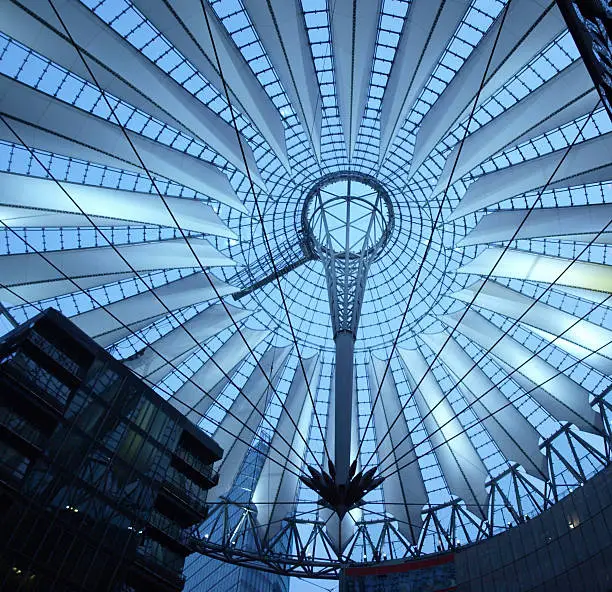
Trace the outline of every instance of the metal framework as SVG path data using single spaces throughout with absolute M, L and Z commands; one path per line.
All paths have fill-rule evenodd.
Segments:
M 324 268 L 336 356 L 335 361 L 334 417 L 335 423 L 335 478 L 337 482 L 348 486 L 350 465 L 355 460 L 351 456 L 351 427 L 355 402 L 353 398 L 354 348 L 370 266 L 382 254 L 394 229 L 394 215 L 391 201 L 385 188 L 371 176 L 348 172 L 341 172 L 325 176 L 313 186 L 307 195 L 302 210 L 302 226 L 308 251 L 316 253 Z
M 307 251 L 315 252 L 325 268 L 332 326 L 335 338 L 339 333 L 348 332 L 356 339 L 361 309 L 370 266 L 380 256 L 387 244 L 394 228 L 394 212 L 388 193 L 382 185 L 371 176 L 347 171 L 335 173 L 325 176 L 314 185 L 306 196 L 301 217 Z M 355 190 L 354 183 L 362 186 L 361 192 Z M 337 184 L 342 184 L 339 189 L 330 189 Z M 363 185 L 369 192 L 363 196 Z
M 62 311 L 205 430 L 218 436 L 228 452 L 221 487 L 211 493 L 216 537 L 193 536 L 194 549 L 230 561 L 282 573 L 334 577 L 342 564 L 417 555 L 481 540 L 542 510 L 610 462 L 612 429 L 608 387 L 612 381 L 611 164 L 609 8 L 600 0 L 363 0 L 209 0 L 171 3 L 167 0 L 0 0 L 0 330 L 7 330 L 50 305 Z M 320 476 L 333 460 L 336 483 L 374 486 L 343 518 L 320 503 L 319 494 L 299 480 L 311 466 Z M 250 499 L 230 502 L 226 496 L 242 460 L 262 437 L 269 445 Z
M 346 565 L 360 563 L 374 563 L 390 559 L 407 559 L 475 543 L 521 524 L 542 512 L 585 482 L 594 473 L 612 464 L 610 430 L 612 407 L 608 391 L 595 398 L 593 405 L 600 409 L 608 430 L 603 438 L 605 452 L 587 441 L 568 423 L 541 444 L 551 478 L 544 480 L 531 478 L 520 465 L 514 464 L 487 481 L 488 502 L 486 515 L 482 516 L 470 511 L 462 500 L 456 498 L 444 503 L 424 506 L 421 512 L 422 522 L 418 537 L 413 543 L 403 535 L 401 526 L 394 517 L 373 511 L 365 512 L 363 518 L 357 521 L 343 552 L 339 554 L 322 519 L 314 522 L 297 517 L 284 519 L 275 536 L 269 540 L 262 539 L 256 508 L 225 500 L 215 505 L 204 527 L 194 534 L 190 544 L 193 550 L 225 561 L 283 574 L 333 580 Z
M 603 0 L 557 0 L 558 5 L 565 19 L 603 102 L 612 118 L 612 66 L 611 62 L 612 54 L 611 46 L 612 38 L 612 10 L 609 4 Z

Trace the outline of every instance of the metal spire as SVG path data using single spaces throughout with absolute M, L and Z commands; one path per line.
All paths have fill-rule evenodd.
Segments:
M 335 480 L 338 485 L 348 486 L 350 478 L 351 454 L 350 450 L 353 398 L 353 388 L 354 348 L 369 269 L 373 261 L 383 252 L 393 228 L 394 218 L 390 199 L 384 187 L 373 178 L 363 174 L 344 172 L 325 176 L 311 189 L 306 198 L 302 212 L 302 228 L 309 250 L 315 253 L 324 266 L 336 354 L 335 385 L 335 442 L 334 451 Z

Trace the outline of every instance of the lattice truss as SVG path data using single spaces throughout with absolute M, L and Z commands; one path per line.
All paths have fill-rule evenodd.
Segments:
M 219 441 L 225 452 L 219 484 L 209 495 L 219 509 L 193 542 L 200 551 L 279 571 L 334 577 L 340 561 L 360 561 L 422 553 L 487 536 L 540 511 L 610 461 L 610 405 L 607 393 L 612 369 L 611 124 L 553 0 L 363 0 L 0 0 L 0 297 L 3 331 L 54 305 Z M 319 260 L 303 256 L 300 218 L 306 194 L 321 177 L 343 170 L 368 174 L 385 187 L 393 208 L 394 228 L 384 252 L 371 265 L 363 298 L 355 356 L 354 451 L 363 470 L 376 465 L 386 480 L 340 523 L 318 506 L 316 496 L 298 482 L 305 463 L 318 466 L 328 458 L 334 358 L 325 270 Z M 262 439 L 270 446 L 250 501 L 219 520 L 246 451 Z M 237 535 L 251 525 L 250 536 Z

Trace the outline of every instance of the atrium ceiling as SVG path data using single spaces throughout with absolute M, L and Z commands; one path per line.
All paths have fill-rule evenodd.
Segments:
M 527 479 L 547 483 L 551 468 L 540 445 L 568 422 L 589 444 L 602 449 L 603 420 L 590 402 L 611 384 L 612 358 L 612 199 L 612 124 L 554 0 L 0 0 L 0 304 L 20 323 L 47 307 L 55 306 L 214 437 L 226 451 L 211 501 L 223 499 L 256 436 L 270 442 L 268 457 L 252 497 L 264 541 L 274 541 L 288 515 L 298 516 L 314 532 L 323 521 L 332 550 L 341 556 L 350 546 L 358 522 L 391 519 L 396 536 L 415 545 L 421 536 L 423 508 L 458 498 L 472 516 L 490 517 L 488 481 L 518 463 Z M 333 432 L 335 354 L 326 270 L 319 254 L 308 247 L 305 218 L 322 227 L 308 200 L 314 188 L 343 201 L 351 181 L 362 202 L 349 221 L 357 235 L 368 230 L 360 222 L 375 205 L 368 190 L 385 194 L 374 228 L 378 249 L 369 267 L 355 344 L 352 452 L 363 471 L 376 466 L 384 482 L 342 520 L 317 504 L 317 495 L 298 480 L 306 465 L 326 467 Z M 348 219 L 330 207 L 338 243 Z

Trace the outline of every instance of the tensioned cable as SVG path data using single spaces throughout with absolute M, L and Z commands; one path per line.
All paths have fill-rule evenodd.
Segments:
M 524 395 L 528 395 L 533 391 L 560 375 L 582 363 L 588 358 L 598 353 L 602 350 L 612 345 L 612 340 L 610 340 L 601 346 L 575 361 L 563 370 L 558 370 L 550 377 L 541 383 L 528 390 L 524 391 Z M 451 440 L 465 432 L 465 431 L 481 424 L 484 420 L 494 416 L 497 412 L 514 404 L 510 401 L 509 402 L 495 411 L 488 414 L 483 418 L 478 418 L 472 423 L 437 446 L 431 448 L 431 452 L 442 446 Z M 405 468 L 417 460 L 416 458 L 415 461 L 410 461 L 401 467 L 399 467 L 392 472 L 387 477 Z M 504 380 L 510 377 L 508 375 Z
M 66 274 L 49 259 L 45 256 L 44 252 L 39 251 L 13 229 L 0 219 L 0 223 L 11 232 L 29 248 L 57 271 L 67 280 L 74 285 L 81 291 L 80 287 L 75 280 Z M 151 345 L 149 345 L 152 351 L 175 371 L 179 373 L 184 377 L 186 381 L 191 383 L 207 397 L 209 397 L 208 393 L 183 372 L 179 367 L 175 365 Z M 124 323 L 115 315 L 107 309 L 107 305 L 102 304 L 98 301 L 93 296 L 89 296 L 93 302 L 103 309 L 118 323 L 135 337 L 139 340 L 143 340 L 137 333 Z M 43 309 L 38 304 L 29 302 L 11 288 L 0 283 L 0 286 L 29 305 L 43 313 Z M 225 409 L 218 401 L 214 401 L 218 406 L 232 417 L 238 420 L 243 426 L 248 428 L 256 437 L 258 432 L 250 428 L 238 417 L 228 409 Z M 129 370 L 145 382 L 157 387 L 163 392 L 168 393 L 168 391 L 162 387 L 155 385 L 144 376 L 131 369 Z M 220 423 L 211 418 L 207 418 L 219 428 L 231 435 L 235 435 L 221 426 Z M 186 408 L 203 417 L 204 417 L 196 408 L 185 403 L 181 402 Z M 269 444 L 270 448 L 276 452 L 285 460 L 291 462 L 289 458 L 283 455 L 275 448 Z M 255 449 L 252 444 L 236 436 L 234 437 L 249 447 Z M 238 387 L 228 375 L 226 377 L 234 387 L 238 389 Z M 301 471 L 301 467 L 292 463 L 299 471 Z M 280 463 L 271 458 L 269 459 L 283 467 Z M 301 473 L 291 472 L 298 477 Z
M 233 106 L 230 100 L 229 89 L 223 71 L 215 40 L 213 36 L 209 17 L 203 0 L 199 0 L 201 6 L 218 69 L 219 74 L 229 108 L 232 122 L 245 166 L 250 188 L 261 226 L 264 242 L 270 258 L 281 299 L 296 351 L 299 362 L 307 389 L 308 395 L 313 406 L 314 417 L 320 432 L 326 452 L 327 448 L 319 418 L 316 409 L 316 403 L 311 391 L 305 366 L 299 348 L 297 339 L 291 319 L 278 271 L 272 252 L 263 217 L 246 157 Z M 315 459 L 317 463 L 321 467 L 320 463 Z
M 384 371 L 380 380 L 380 384 L 373 402 L 364 433 L 365 434 L 372 420 L 375 407 L 379 400 L 383 385 L 390 367 L 392 359 L 398 344 L 423 268 L 429 252 L 450 186 L 450 182 L 466 139 L 469 134 L 469 128 L 478 104 L 478 100 L 486 82 L 488 72 L 494 56 L 512 0 L 508 0 L 505 6 L 495 38 L 480 83 L 465 129 L 464 134 L 459 145 L 458 152 L 450 177 L 435 218 L 432 225 L 428 242 L 416 273 L 413 285 L 404 310 L 396 336 L 393 341 L 388 361 L 386 362 Z M 398 419 L 399 415 L 389 427 L 387 431 L 379 441 L 364 466 L 368 465 Z M 356 454 L 358 459 L 365 437 L 359 444 Z
M 276 395 L 283 409 L 284 405 L 273 384 L 261 365 L 260 360 L 255 356 L 254 352 L 228 308 L 198 256 L 185 233 L 158 187 L 152 175 L 137 150 L 129 135 L 119 119 L 106 94 L 97 80 L 81 50 L 72 36 L 52 0 L 48 0 L 55 14 L 74 48 L 97 87 L 139 162 L 145 172 L 181 235 L 205 276 L 230 319 L 269 386 Z M 197 346 L 203 348 L 198 340 L 183 325 L 183 329 L 189 335 Z M 244 150 L 241 144 L 242 156 L 253 187 Z M 293 418 L 289 416 L 290 420 L 297 431 L 302 436 Z M 308 442 L 304 439 L 305 445 L 309 447 Z M 266 413 L 260 413 L 264 419 Z M 304 368 L 304 376 L 307 381 L 306 373 Z M 111 246 L 114 245 L 104 237 Z M 118 250 L 113 247 L 115 251 L 119 254 Z M 247 396 L 243 394 L 248 401 Z
M 282 501 L 274 502 L 258 501 L 257 505 L 291 505 L 295 502 Z M 380 500 L 372 500 L 368 501 L 368 505 L 385 505 L 387 502 Z M 405 504 L 402 501 L 402 505 L 411 506 L 423 506 L 423 504 L 416 502 L 409 502 Z M 216 504 L 222 504 L 227 503 L 227 500 L 217 500 L 215 501 L 206 502 L 213 505 Z M 305 504 L 316 505 L 315 501 L 301 500 Z M 315 508 L 310 510 L 306 510 L 302 513 L 312 513 L 317 511 Z M 360 508 L 364 512 L 369 512 L 368 508 Z M 392 505 L 397 505 L 399 503 L 391 502 Z M 229 501 L 232 503 L 236 504 L 236 502 Z M 503 505 L 497 506 L 502 508 Z M 439 489 L 443 491 L 443 488 Z
M 435 355 L 432 361 L 428 366 L 427 371 L 418 382 L 413 390 L 418 389 L 427 375 L 432 369 L 434 364 L 438 359 L 442 351 L 454 334 L 481 292 L 512 243 L 541 199 L 544 192 L 553 179 L 574 146 L 577 142 L 586 126 L 590 122 L 601 101 L 597 102 L 577 132 L 572 142 L 568 145 L 559 161 L 549 176 L 545 184 L 540 190 L 536 198 L 502 250 L 494 265 L 488 273 L 470 301 L 449 333 L 443 344 Z M 603 234 L 612 221 L 610 221 L 572 260 L 565 268 L 533 303 L 504 331 L 502 335 L 464 375 L 446 394 L 447 395 L 457 386 L 461 383 L 478 364 L 508 333 L 535 305 L 554 285 L 575 262 L 583 254 L 589 249 L 595 239 Z M 441 400 L 421 418 L 416 427 L 420 426 L 425 418 L 429 416 L 442 402 Z M 370 462 L 381 443 L 379 443 L 365 465 Z M 391 429 L 398 419 L 397 417 L 386 433 L 385 437 L 389 434 Z M 402 406 L 402 413 L 407 405 L 407 403 Z M 388 454 L 383 461 L 389 456 Z

